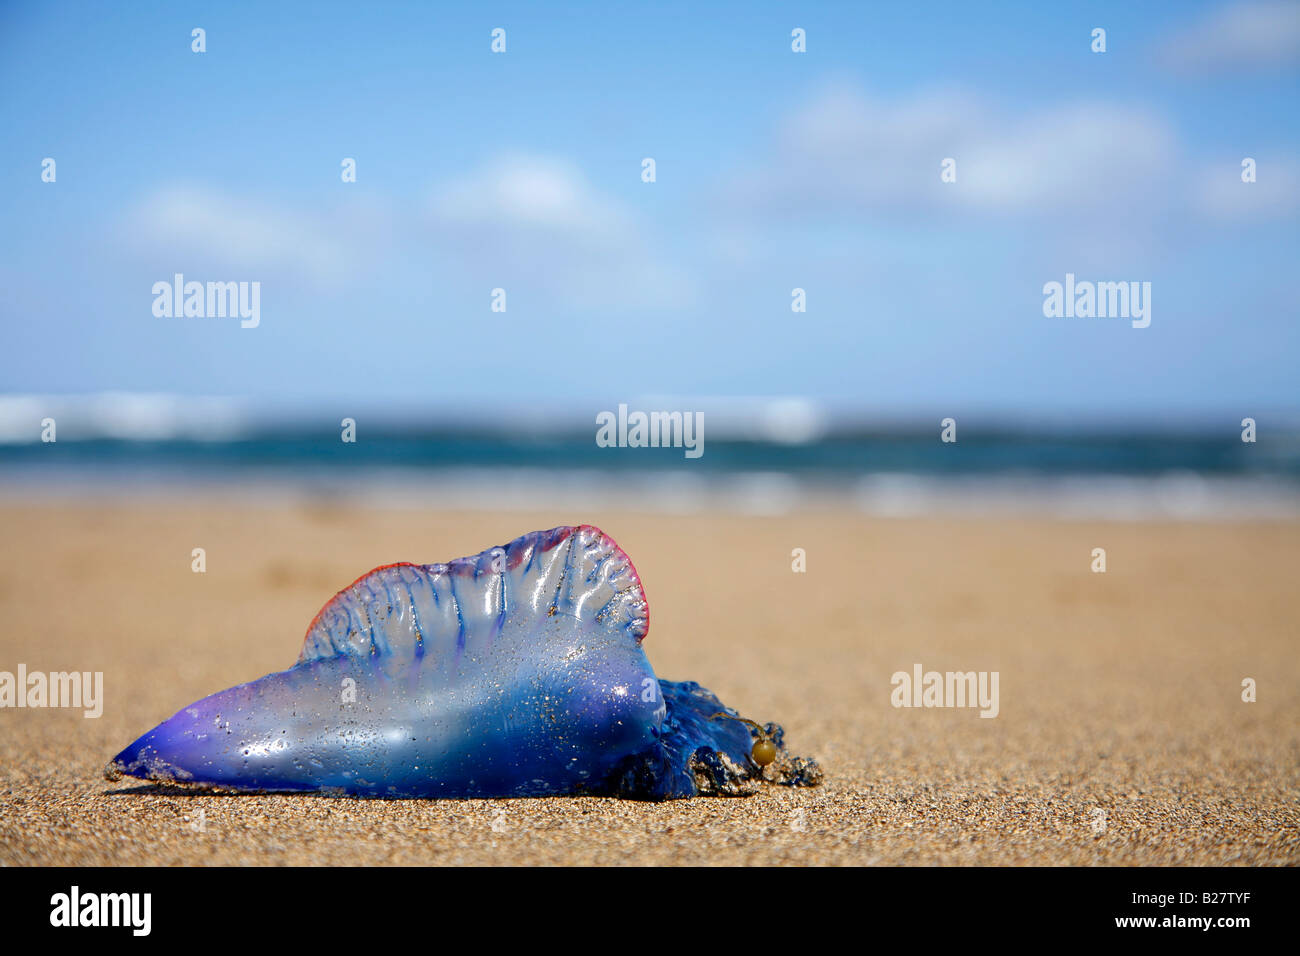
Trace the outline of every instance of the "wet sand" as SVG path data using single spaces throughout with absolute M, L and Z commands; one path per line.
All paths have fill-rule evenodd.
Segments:
M 55 709 L 0 709 L 0 864 L 631 864 L 1297 864 L 1300 856 L 1300 523 L 1112 523 L 1026 519 L 878 519 L 828 509 L 779 516 L 425 512 L 310 505 L 256 506 L 213 498 L 194 502 L 0 505 L 0 671 L 103 671 L 106 698 L 101 718 Z M 292 796 L 218 796 L 103 779 L 103 766 L 121 747 L 192 700 L 293 663 L 307 624 L 328 597 L 370 567 L 401 560 L 436 561 L 480 551 L 529 530 L 582 522 L 598 524 L 633 556 L 653 608 L 646 650 L 660 677 L 698 680 L 752 718 L 782 722 L 792 751 L 817 757 L 827 773 L 821 788 L 652 805 L 591 797 L 492 801 L 388 801 Z M 893 707 L 891 674 L 924 670 L 999 672 L 999 716 L 983 720 L 974 709 Z M 1107 573 L 1089 570 L 1097 546 L 1107 549 Z M 192 549 L 206 549 L 206 573 L 191 572 Z M 1242 679 L 1257 681 L 1257 702 L 1242 702 Z M 807 551 L 806 573 L 790 569 L 794 548 Z

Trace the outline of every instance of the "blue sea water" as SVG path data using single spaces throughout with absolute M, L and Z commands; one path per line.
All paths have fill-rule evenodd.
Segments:
M 0 444 L 0 492 L 12 498 L 39 495 L 182 494 L 193 491 L 354 498 L 373 504 L 495 508 L 627 506 L 652 510 L 685 511 L 720 508 L 755 513 L 780 513 L 821 502 L 848 503 L 870 513 L 899 515 L 954 511 L 994 512 L 1031 510 L 1090 517 L 1300 517 L 1300 435 L 1269 435 L 1267 441 L 1243 442 L 1237 429 L 1214 433 L 963 429 L 957 442 L 943 443 L 937 430 L 833 429 L 811 440 L 792 442 L 705 435 L 704 454 L 689 459 L 682 448 L 599 447 L 592 434 L 537 428 L 361 428 L 355 442 L 344 442 L 338 429 L 280 425 L 214 438 L 90 437 Z

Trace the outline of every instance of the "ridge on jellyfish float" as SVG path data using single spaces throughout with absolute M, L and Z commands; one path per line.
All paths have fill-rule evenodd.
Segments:
M 382 797 L 491 797 L 598 794 L 650 800 L 752 793 L 764 784 L 816 786 L 823 776 L 815 761 L 787 753 L 781 727 L 749 721 L 696 682 L 658 680 L 641 645 L 649 630 L 649 608 L 640 578 L 624 550 L 597 528 L 587 525 L 533 532 L 479 554 L 439 564 L 392 563 L 363 575 L 325 604 L 308 628 L 298 659 L 291 668 L 224 690 L 189 705 L 123 749 L 107 766 L 105 775 L 244 791 L 306 792 Z

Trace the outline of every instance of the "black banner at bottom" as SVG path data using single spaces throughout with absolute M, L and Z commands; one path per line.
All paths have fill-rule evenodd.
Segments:
M 1190 868 L 1178 869 L 985 869 L 731 870 L 644 869 L 537 871 L 530 869 L 225 869 L 93 869 L 36 868 L 0 870 L 0 925 L 9 941 L 31 934 L 136 942 L 229 944 L 237 940 L 370 945 L 395 939 L 403 928 L 428 938 L 445 919 L 448 940 L 473 925 L 496 942 L 515 933 L 537 944 L 543 936 L 619 940 L 622 933 L 710 935 L 731 930 L 773 935 L 788 942 L 846 924 L 855 935 L 874 939 L 876 931 L 914 935 L 917 946 L 951 939 L 1038 943 L 1046 939 L 1136 939 L 1182 945 L 1194 939 L 1221 945 L 1276 935 L 1294 923 L 1289 911 L 1297 889 L 1293 869 Z

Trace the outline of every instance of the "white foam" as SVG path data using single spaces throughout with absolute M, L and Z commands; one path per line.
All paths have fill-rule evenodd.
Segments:
M 0 468 L 0 500 L 184 500 L 213 497 L 269 506 L 321 501 L 383 509 L 514 511 L 556 510 L 583 521 L 598 511 L 623 509 L 656 514 L 726 513 L 757 517 L 790 514 L 810 509 L 843 508 L 878 517 L 961 516 L 1042 516 L 1076 520 L 1189 520 L 1300 519 L 1300 483 L 1272 477 L 1212 477 L 1176 472 L 1154 477 L 1008 474 L 984 476 L 940 477 L 902 473 L 869 473 L 851 485 L 811 482 L 789 474 L 773 471 L 698 475 L 669 472 L 616 473 L 593 470 L 530 468 L 372 468 L 331 472 L 277 467 L 190 469 L 150 469 L 102 466 L 79 471 L 41 466 Z
M 108 439 L 147 441 L 182 439 L 200 441 L 227 441 L 242 435 L 248 422 L 238 403 L 225 398 L 180 396 L 163 393 L 104 392 L 84 395 L 0 395 L 0 444 L 40 443 L 45 418 L 55 420 L 57 441 Z

